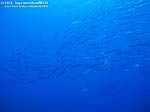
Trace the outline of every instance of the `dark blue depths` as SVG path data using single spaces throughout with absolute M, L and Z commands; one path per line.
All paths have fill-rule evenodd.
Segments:
M 25 8 L 21 9 L 15 8 L 0 8 L 0 56 L 0 112 L 150 112 L 150 31 L 150 0 L 60 0 L 49 1 L 49 8 Z

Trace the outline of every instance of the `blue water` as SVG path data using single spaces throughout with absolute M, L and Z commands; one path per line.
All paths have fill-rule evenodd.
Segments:
M 0 112 L 150 112 L 150 0 L 49 0 L 47 8 L 25 8 L 3 7 L 2 3 L 0 6 L 0 87 Z

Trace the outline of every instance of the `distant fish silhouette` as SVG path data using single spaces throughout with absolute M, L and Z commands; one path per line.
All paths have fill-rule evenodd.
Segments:
M 82 22 L 80 21 L 76 20 L 78 21 L 73 21 L 72 24 L 77 24 Z

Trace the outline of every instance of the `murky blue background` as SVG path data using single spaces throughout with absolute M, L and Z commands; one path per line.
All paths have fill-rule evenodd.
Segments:
M 0 112 L 150 112 L 150 0 L 49 0 L 49 8 L 8 8 L 0 7 L 0 87 Z

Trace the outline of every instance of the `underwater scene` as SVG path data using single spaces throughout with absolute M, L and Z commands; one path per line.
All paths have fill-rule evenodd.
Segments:
M 46 0 L 37 1 L 39 0 L 0 0 L 0 112 L 150 112 L 150 0 Z

